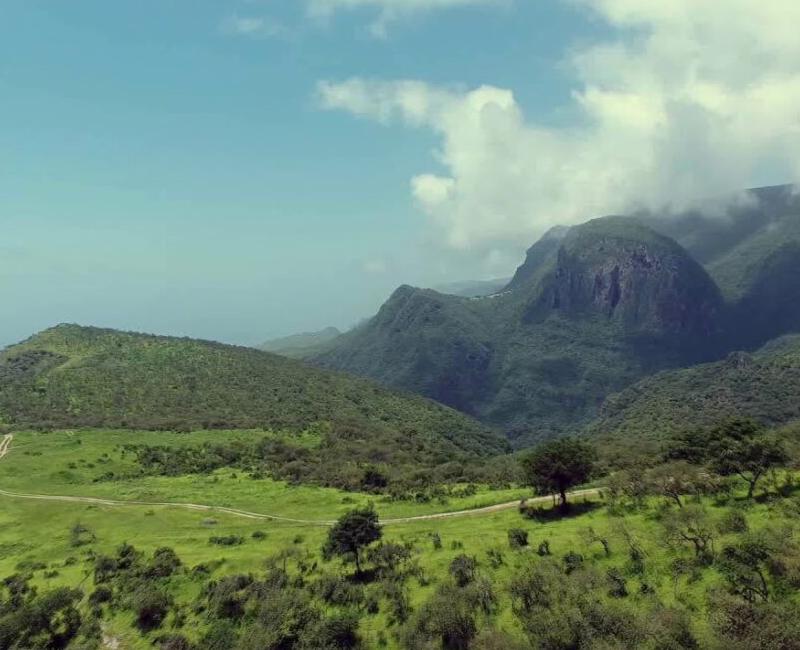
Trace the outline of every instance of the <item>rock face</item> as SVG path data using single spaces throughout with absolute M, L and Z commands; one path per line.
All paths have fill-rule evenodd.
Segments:
M 628 218 L 608 218 L 593 221 L 572 230 L 559 247 L 554 267 L 543 280 L 535 297 L 525 311 L 526 322 L 540 322 L 556 311 L 572 318 L 598 314 L 620 323 L 626 331 L 665 335 L 674 334 L 688 334 L 707 336 L 716 331 L 722 307 L 722 299 L 714 283 L 700 265 L 673 241 Z

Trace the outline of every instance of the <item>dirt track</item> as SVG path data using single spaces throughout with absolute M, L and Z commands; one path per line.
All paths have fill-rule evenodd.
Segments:
M 328 520 L 306 520 L 253 512 L 229 507 L 189 503 L 164 502 L 124 501 L 103 498 L 59 495 L 46 495 L 15 493 L 0 489 L 0 496 L 11 498 L 33 500 L 83 503 L 113 507 L 172 507 L 197 511 L 223 513 L 250 519 L 279 521 L 288 523 L 315 526 L 330 526 L 336 522 Z M 381 523 L 387 525 L 468 516 L 485 515 L 518 507 L 519 500 L 479 508 L 400 518 L 382 519 Z M 9 453 L 13 435 L 7 433 L 0 442 L 0 460 Z M 570 493 L 571 497 L 585 497 L 598 495 L 600 490 L 593 488 Z M 528 498 L 527 504 L 544 503 L 551 501 L 551 496 Z

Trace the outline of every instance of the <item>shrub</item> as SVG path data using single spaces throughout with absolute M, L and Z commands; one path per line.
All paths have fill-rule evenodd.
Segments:
M 736 533 L 746 533 L 749 529 L 747 519 L 744 513 L 739 509 L 728 509 L 725 513 L 718 525 L 718 529 L 721 534 Z
M 568 575 L 582 567 L 584 560 L 583 556 L 573 551 L 569 551 L 563 558 L 564 567 L 567 574 Z
M 509 546 L 513 549 L 517 549 L 528 546 L 528 532 L 523 529 L 514 528 L 509 530 L 508 531 L 508 538 Z
M 217 545 L 226 546 L 233 546 L 240 545 L 244 543 L 244 539 L 242 536 L 230 535 L 228 536 L 213 536 L 209 538 L 209 543 Z
M 449 572 L 459 587 L 464 587 L 475 580 L 477 568 L 477 562 L 475 558 L 462 554 L 455 557 L 450 564 L 449 568 Z
M 159 628 L 168 614 L 171 603 L 170 598 L 163 592 L 153 587 L 147 586 L 137 592 L 131 601 L 135 604 L 136 626 L 143 632 L 147 632 Z

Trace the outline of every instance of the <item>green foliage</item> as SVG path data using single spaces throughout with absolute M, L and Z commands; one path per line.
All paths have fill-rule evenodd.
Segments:
M 50 427 L 109 426 L 120 428 L 182 430 L 240 428 L 262 428 L 298 431 L 320 426 L 353 452 L 360 447 L 399 447 L 400 441 L 452 458 L 501 452 L 506 448 L 500 437 L 465 416 L 421 398 L 394 393 L 362 380 L 310 367 L 299 362 L 256 350 L 201 341 L 129 333 L 61 324 L 0 353 L 0 416 L 14 427 Z
M 721 361 L 663 373 L 650 377 L 611 397 L 604 404 L 598 419 L 587 428 L 586 433 L 596 439 L 604 457 L 616 464 L 624 464 L 632 455 L 656 457 L 661 446 L 673 437 L 692 431 L 702 432 L 729 418 L 751 419 L 762 425 L 776 426 L 800 419 L 800 402 L 795 398 L 800 391 L 800 336 L 788 336 L 769 344 L 754 354 L 736 353 Z
M 748 484 L 748 497 L 753 497 L 757 484 L 767 471 L 786 464 L 790 460 L 783 443 L 767 433 L 761 426 L 749 419 L 733 419 L 702 433 L 693 432 L 677 440 L 671 451 L 671 455 L 684 457 L 696 463 L 707 463 L 711 470 L 722 476 L 738 476 Z
M 475 580 L 477 573 L 477 560 L 473 557 L 462 554 L 458 554 L 451 562 L 449 566 L 449 573 L 453 578 L 457 586 L 463 588 Z
M 559 494 L 562 507 L 567 507 L 567 491 L 576 486 L 588 482 L 592 476 L 595 469 L 596 452 L 591 445 L 581 440 L 572 438 L 565 438 L 542 444 L 522 458 L 521 462 L 526 482 L 539 492 L 545 494 Z
M 514 528 L 508 530 L 508 540 L 509 546 L 513 549 L 523 548 L 528 546 L 528 531 L 518 528 Z
M 329 530 L 326 542 L 323 548 L 323 555 L 327 560 L 336 555 L 355 562 L 357 573 L 361 573 L 361 551 L 382 537 L 382 529 L 379 523 L 377 514 L 373 507 L 364 508 L 353 510 L 343 515 Z

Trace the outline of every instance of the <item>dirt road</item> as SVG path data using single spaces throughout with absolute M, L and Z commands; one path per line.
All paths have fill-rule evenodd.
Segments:
M 11 498 L 45 501 L 82 503 L 112 507 L 171 507 L 197 511 L 222 513 L 255 520 L 271 520 L 301 525 L 318 526 L 331 526 L 336 522 L 329 520 L 309 520 L 259 513 L 228 507 L 189 503 L 171 502 L 153 502 L 126 500 L 125 501 L 92 497 L 16 493 L 0 489 L 0 496 Z M 418 521 L 435 520 L 458 517 L 486 515 L 518 507 L 520 501 L 509 502 L 478 508 L 400 518 L 381 519 L 381 523 L 386 525 L 410 523 Z M 0 461 L 9 453 L 13 435 L 7 433 L 0 442 Z M 571 498 L 597 496 L 600 491 L 595 488 L 570 492 Z M 550 496 L 526 499 L 527 504 L 546 503 L 552 500 Z

